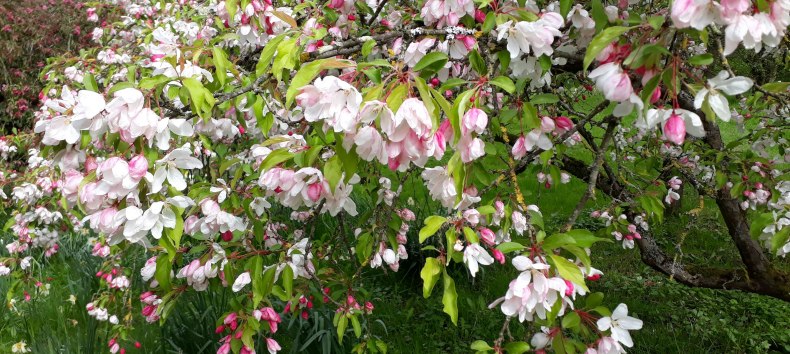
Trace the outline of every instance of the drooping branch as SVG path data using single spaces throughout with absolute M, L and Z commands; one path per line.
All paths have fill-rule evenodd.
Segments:
M 790 302 L 790 277 L 774 270 L 770 269 L 756 278 L 752 276 L 750 272 L 739 269 L 705 269 L 689 268 L 666 254 L 656 242 L 651 232 L 647 230 L 639 230 L 642 238 L 635 240 L 641 254 L 641 259 L 645 264 L 658 271 L 687 286 L 731 290 L 740 290 L 773 297 Z M 614 199 L 626 202 L 632 201 L 633 197 L 621 184 L 605 175 L 599 175 L 594 183 L 597 188 Z M 580 160 L 566 156 L 563 160 L 563 168 L 576 177 L 588 182 L 591 178 L 591 168 Z
M 613 123 L 609 123 L 596 153 L 594 161 L 590 169 L 588 180 L 588 185 L 586 191 L 580 199 L 565 225 L 561 229 L 562 232 L 566 232 L 572 228 L 585 205 L 590 198 L 594 194 L 599 172 L 604 160 L 604 154 L 608 145 L 612 138 L 616 125 Z
M 747 269 L 750 276 L 754 279 L 760 279 L 767 276 L 774 271 L 761 247 L 757 241 L 751 238 L 749 222 L 744 211 L 740 207 L 740 203 L 730 195 L 730 190 L 726 186 L 716 192 L 715 199 L 730 235 L 738 250 L 742 260 Z M 725 151 L 725 145 L 722 139 L 718 125 L 706 119 L 702 119 L 706 134 L 704 140 L 711 148 L 721 151 Z M 693 111 L 704 118 L 704 113 L 694 108 L 692 97 L 684 91 L 679 97 L 679 101 L 682 108 Z

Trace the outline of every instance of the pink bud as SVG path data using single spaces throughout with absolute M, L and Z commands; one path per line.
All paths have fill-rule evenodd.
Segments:
M 228 354 L 232 351 L 231 350 L 230 342 L 227 342 L 221 346 L 217 351 L 217 354 Z
M 237 315 L 234 311 L 234 313 L 229 313 L 231 314 L 227 315 L 223 322 L 223 323 L 227 325 L 235 321 L 237 317 Z
M 683 118 L 676 114 L 672 114 L 666 122 L 664 126 L 664 137 L 668 140 L 678 145 L 683 144 L 685 138 L 686 132 L 685 122 L 684 122 Z
M 492 251 L 494 259 L 501 264 L 505 264 L 506 260 L 505 255 L 501 251 L 497 249 L 493 249 Z
M 574 290 L 574 286 L 573 283 L 568 280 L 564 280 L 566 285 L 565 296 L 570 296 L 572 295 Z
M 495 244 L 496 238 L 496 236 L 493 231 L 487 228 L 484 227 L 479 229 L 480 235 L 481 240 L 486 244 L 490 246 Z
M 661 92 L 662 94 L 660 87 L 656 87 L 656 88 L 652 94 L 650 99 L 650 103 L 653 104 L 655 104 L 661 97 Z
M 149 165 L 147 159 L 142 155 L 138 155 L 134 157 L 129 161 L 129 175 L 136 180 L 142 179 L 146 174 L 148 170 Z
M 279 345 L 277 341 L 271 338 L 266 338 L 266 342 L 268 351 L 271 353 L 273 353 L 281 350 L 281 346 Z
M 475 20 L 476 22 L 481 23 L 485 22 L 486 16 L 486 15 L 482 10 L 478 9 L 476 9 L 474 15 Z
M 226 231 L 220 234 L 223 241 L 228 242 L 232 240 L 233 238 L 233 233 L 230 231 Z
M 474 36 L 461 35 L 456 37 L 459 40 L 463 43 L 464 47 L 468 50 L 472 50 L 474 47 L 476 43 Z
M 574 124 L 573 123 L 568 117 L 564 116 L 559 116 L 554 119 L 555 127 L 555 131 L 556 129 L 557 133 L 562 134 L 568 131 L 573 128 Z
M 319 182 L 315 182 L 317 183 L 310 184 L 308 187 L 308 191 L 307 192 L 308 196 L 313 202 L 317 202 L 321 197 L 321 195 L 323 191 L 323 184 Z

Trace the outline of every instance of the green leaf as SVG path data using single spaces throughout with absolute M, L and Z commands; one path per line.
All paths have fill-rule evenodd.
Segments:
M 657 30 L 661 28 L 665 21 L 665 17 L 663 16 L 653 16 L 649 17 L 648 22 L 651 26 L 653 29 Z
M 696 66 L 700 66 L 709 65 L 713 63 L 714 58 L 712 54 L 710 53 L 706 53 L 702 54 L 696 55 L 688 59 L 688 62 L 692 65 Z
M 211 111 L 214 107 L 215 101 L 213 94 L 203 86 L 201 82 L 192 78 L 182 78 L 183 87 L 187 89 L 190 99 L 190 101 L 196 113 L 202 118 L 207 119 L 210 115 Z
M 357 239 L 356 251 L 356 255 L 360 264 L 363 264 L 366 260 L 370 258 L 373 248 L 373 236 L 369 233 L 362 233 Z
M 420 96 L 430 115 L 432 120 L 434 132 L 439 129 L 441 112 L 434 102 L 435 102 L 431 94 L 430 89 L 423 78 L 417 76 L 414 80 L 415 85 L 419 92 Z
M 441 227 L 447 220 L 446 218 L 439 216 L 434 215 L 426 218 L 424 223 L 425 225 L 419 232 L 419 242 L 422 243 L 429 237 L 433 236 Z
M 579 316 L 577 312 L 573 311 L 574 312 L 567 313 L 562 319 L 561 323 L 563 328 L 568 329 L 570 329 L 578 326 L 581 322 L 580 316 Z
M 366 41 L 363 45 L 361 49 L 361 53 L 363 57 L 367 57 L 375 46 L 376 45 L 376 41 L 371 39 L 371 40 Z
M 156 267 L 155 278 L 159 284 L 165 291 L 169 291 L 171 287 L 170 276 L 172 264 L 169 258 L 161 255 L 156 259 Z
M 478 51 L 475 49 L 471 51 L 470 50 L 468 58 L 473 69 L 481 76 L 485 76 L 488 72 L 487 67 L 484 60 Z
M 785 93 L 788 89 L 789 86 L 790 88 L 790 82 L 773 82 L 762 85 L 763 90 L 773 93 Z
M 566 18 L 572 6 L 572 0 L 560 0 L 560 13 L 563 19 Z
M 505 349 L 508 354 L 522 354 L 530 350 L 530 345 L 527 343 L 522 341 L 519 341 L 515 342 L 511 342 L 505 345 Z
M 550 252 L 557 248 L 567 245 L 575 245 L 576 242 L 571 236 L 564 233 L 558 233 L 548 236 L 543 242 L 542 248 L 547 252 Z
M 286 107 L 290 107 L 295 97 L 301 88 L 311 83 L 313 80 L 322 70 L 331 69 L 354 67 L 355 63 L 349 60 L 344 60 L 331 58 L 314 61 L 306 64 L 301 67 L 294 76 L 286 93 Z
M 479 243 L 479 238 L 477 234 L 470 228 L 466 226 L 464 226 L 463 231 L 467 242 L 472 243 Z
M 286 148 L 274 150 L 268 155 L 264 159 L 261 163 L 260 168 L 261 171 L 265 171 L 272 167 L 277 165 L 283 162 L 293 158 L 295 155 Z
M 758 239 L 762 235 L 762 231 L 765 227 L 774 222 L 773 213 L 763 213 L 758 215 L 750 220 L 750 234 L 753 239 Z
M 259 60 L 256 66 L 256 76 L 260 76 L 264 74 L 268 69 L 280 43 L 282 42 L 285 37 L 285 34 L 281 34 L 269 40 L 261 52 Z
M 588 248 L 597 242 L 614 242 L 610 239 L 597 237 L 590 231 L 585 229 L 572 229 L 565 233 L 572 237 L 576 245 L 583 248 Z
M 351 317 L 351 320 L 355 335 L 358 339 L 361 336 L 362 332 L 361 326 L 359 321 L 356 315 L 355 315 Z
M 273 288 L 275 280 L 276 271 L 276 267 L 272 266 L 267 269 L 267 270 L 263 272 L 263 276 L 261 280 L 261 297 L 265 297 L 271 293 L 272 293 Z
M 487 33 L 491 32 L 496 25 L 496 14 L 492 11 L 487 14 L 484 22 L 482 28 L 482 32 Z
M 89 73 L 85 73 L 83 77 L 83 84 L 86 90 L 89 90 L 95 92 L 99 92 L 98 84 L 97 83 L 93 75 Z
M 228 60 L 226 55 L 222 48 L 218 46 L 214 46 L 212 49 L 212 54 L 215 67 L 216 73 L 217 78 L 221 85 L 224 85 L 227 79 L 227 72 L 232 64 Z
M 135 87 L 134 83 L 130 82 L 120 82 L 115 84 L 110 88 L 110 89 L 107 94 L 109 96 L 120 90 L 128 88 L 133 88 Z
M 554 264 L 555 268 L 561 277 L 572 282 L 577 285 L 582 287 L 585 290 L 589 290 L 586 285 L 584 279 L 583 275 L 579 267 L 569 261 L 565 258 L 561 256 L 553 254 L 548 254 Z
M 514 93 L 516 88 L 515 85 L 511 79 L 507 77 L 503 76 L 499 76 L 488 82 L 491 84 L 499 87 L 505 91 L 510 94 Z
M 476 89 L 471 89 L 462 93 L 458 96 L 454 102 L 453 107 L 449 112 L 445 112 L 448 116 L 454 131 L 453 138 L 456 144 L 461 135 L 460 123 L 460 119 L 464 114 L 468 105 L 469 105 L 471 97 L 476 93 Z
M 453 324 L 457 325 L 458 314 L 457 299 L 457 294 L 455 284 L 453 279 L 449 275 L 445 270 L 443 274 L 444 286 L 444 291 L 443 295 L 442 302 L 444 306 L 443 311 L 449 315 Z
M 180 212 L 177 212 L 175 216 L 176 222 L 174 228 L 168 230 L 167 235 L 175 248 L 178 249 L 180 248 L 180 243 L 184 228 L 184 221 L 182 216 Z
M 484 205 L 477 208 L 476 209 L 479 213 L 483 215 L 488 215 L 493 214 L 497 211 L 496 210 L 493 206 L 489 205 Z
M 488 351 L 493 349 L 488 343 L 482 340 L 477 340 L 471 344 L 470 348 L 477 351 Z
M 291 296 L 293 289 L 294 274 L 293 270 L 290 266 L 286 265 L 283 270 L 281 275 L 282 279 L 282 284 L 285 291 L 288 296 Z
M 523 250 L 525 246 L 519 243 L 515 242 L 505 242 L 500 244 L 495 248 L 498 250 L 502 252 L 503 253 L 508 253 L 515 252 Z
M 424 298 L 428 298 L 432 291 L 439 278 L 439 276 L 442 270 L 441 262 L 439 262 L 436 258 L 428 257 L 425 264 L 420 272 L 420 276 L 423 280 L 423 294 Z
M 146 90 L 151 89 L 158 86 L 158 85 L 166 83 L 174 80 L 175 79 L 162 75 L 158 75 L 153 77 L 147 77 L 140 80 L 139 85 L 140 90 Z
M 238 9 L 238 1 L 240 0 L 226 0 L 225 2 L 225 6 L 226 12 L 227 12 L 230 19 L 233 19 Z
M 624 33 L 631 29 L 630 27 L 614 26 L 615 27 L 610 27 L 599 33 L 593 38 L 588 47 L 583 62 L 583 70 L 586 70 L 598 54 L 612 42 L 620 37 Z
M 788 243 L 788 239 L 790 239 L 790 227 L 784 227 L 774 235 L 771 241 L 771 252 L 776 254 L 780 247 L 782 247 Z
M 604 8 L 601 0 L 592 0 L 591 9 L 591 16 L 595 23 L 596 32 L 599 32 L 608 25 L 609 21 L 608 22 L 608 17 L 604 10 Z
M 334 194 L 335 189 L 340 180 L 342 176 L 342 165 L 339 156 L 335 155 L 327 161 L 323 167 L 323 174 L 329 185 L 330 191 Z
M 341 344 L 348 324 L 348 319 L 345 315 L 341 314 L 338 324 L 337 331 L 338 339 Z
M 543 93 L 545 94 L 540 94 L 530 97 L 530 101 L 533 105 L 544 104 L 553 104 L 558 102 L 559 101 L 559 97 L 557 95 L 553 94 Z
M 590 309 L 594 308 L 598 306 L 602 303 L 604 296 L 604 294 L 600 292 L 596 292 L 591 294 L 590 294 L 586 297 L 585 308 Z
M 387 105 L 393 112 L 397 112 L 400 106 L 405 99 L 408 92 L 408 88 L 406 84 L 402 84 L 395 87 L 390 93 L 386 100 Z
M 436 51 L 427 54 L 414 66 L 413 70 L 418 72 L 427 69 L 426 72 L 430 75 L 436 72 L 443 67 L 448 60 L 448 56 L 441 52 Z

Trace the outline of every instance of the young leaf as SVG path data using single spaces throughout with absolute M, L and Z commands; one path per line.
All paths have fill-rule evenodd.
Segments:
M 505 91 L 510 94 L 513 94 L 515 91 L 515 85 L 511 79 L 507 77 L 503 76 L 499 76 L 490 81 L 490 84 L 494 85 L 499 87 Z
M 455 284 L 453 279 L 449 275 L 445 270 L 443 278 L 444 282 L 444 292 L 442 302 L 444 306 L 443 311 L 449 315 L 453 324 L 457 325 L 458 314 L 457 299 L 457 294 Z
M 425 219 L 425 225 L 419 232 L 419 239 L 420 243 L 424 242 L 427 238 L 435 234 L 441 227 L 446 221 L 446 218 L 439 216 L 434 215 L 429 217 Z
M 426 259 L 426 262 L 421 271 L 420 275 L 423 280 L 423 294 L 424 298 L 428 298 L 431 294 L 432 290 L 439 278 L 439 276 L 442 270 L 441 264 L 436 258 L 430 257 Z
M 413 70 L 418 72 L 426 69 L 431 74 L 436 72 L 443 67 L 448 60 L 448 58 L 446 54 L 436 51 L 438 52 L 432 52 L 427 54 L 414 66 Z
M 599 33 L 593 38 L 588 47 L 583 62 L 583 70 L 586 70 L 598 54 L 610 44 L 610 43 L 619 38 L 619 36 L 628 31 L 631 27 L 615 26 L 614 27 L 610 27 Z
M 690 57 L 688 61 L 691 65 L 697 66 L 701 66 L 708 65 L 712 64 L 714 59 L 712 54 L 710 53 L 706 53 L 697 55 Z
M 585 284 L 583 275 L 579 267 L 569 261 L 565 258 L 561 256 L 553 254 L 549 254 L 549 256 L 553 262 L 554 265 L 559 274 L 562 278 L 570 281 L 586 290 L 588 290 Z

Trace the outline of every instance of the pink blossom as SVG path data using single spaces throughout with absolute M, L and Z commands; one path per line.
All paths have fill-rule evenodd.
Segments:
M 481 240 L 486 244 L 490 246 L 494 245 L 496 242 L 496 236 L 493 231 L 488 228 L 483 227 L 479 229 L 480 237 Z
M 149 167 L 147 159 L 142 155 L 138 155 L 134 157 L 129 161 L 129 173 L 132 178 L 139 180 L 143 178 L 148 171 L 148 167 Z
M 267 348 L 270 354 L 274 354 L 281 350 L 282 349 L 278 342 L 272 338 L 266 338 L 266 340 Z
M 574 125 L 572 121 L 567 117 L 565 116 L 559 116 L 554 119 L 555 128 L 555 132 L 559 134 L 563 134 L 568 131 L 572 129 Z
M 505 256 L 503 252 L 497 249 L 492 249 L 492 253 L 495 260 L 501 264 L 505 264 L 506 260 Z
M 461 125 L 461 134 L 464 136 L 468 135 L 472 130 L 478 134 L 484 133 L 488 123 L 488 118 L 485 112 L 477 108 L 472 108 L 466 112 L 462 118 Z
M 589 78 L 595 81 L 597 88 L 602 91 L 607 100 L 621 102 L 628 100 L 633 92 L 633 88 L 629 77 L 622 69 L 618 63 L 607 63 L 598 67 L 589 74 Z
M 663 133 L 665 138 L 670 141 L 678 145 L 682 145 L 685 139 L 686 131 L 685 122 L 683 118 L 676 114 L 672 114 L 669 118 L 665 123 L 663 127 Z

